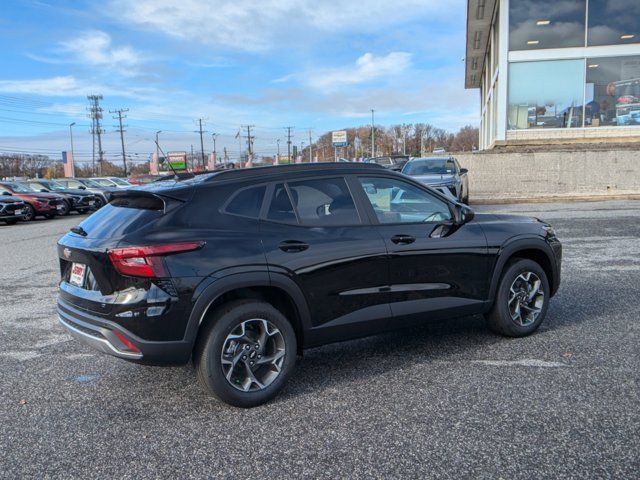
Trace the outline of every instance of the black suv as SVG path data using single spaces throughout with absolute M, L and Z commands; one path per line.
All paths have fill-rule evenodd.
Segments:
M 271 399 L 282 387 L 304 348 L 410 326 L 429 320 L 484 313 L 492 330 L 516 338 L 537 330 L 560 283 L 561 246 L 551 226 L 536 219 L 514 216 L 479 214 L 412 179 L 376 165 L 339 163 L 267 167 L 209 173 L 186 179 L 176 178 L 114 193 L 111 202 L 60 239 L 58 245 L 61 273 L 58 312 L 61 323 L 76 337 L 102 351 L 124 359 L 151 364 L 185 363 L 193 358 L 200 381 L 219 398 L 235 406 L 251 407 Z
M 52 192 L 61 195 L 64 199 L 64 204 L 62 209 L 58 210 L 58 214 L 62 216 L 67 215 L 73 210 L 83 215 L 96 207 L 96 195 L 95 195 L 84 190 L 69 188 L 53 180 L 39 179 L 26 181 L 24 184 L 36 192 Z

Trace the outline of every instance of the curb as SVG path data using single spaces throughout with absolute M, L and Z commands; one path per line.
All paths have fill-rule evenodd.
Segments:
M 640 200 L 640 193 L 636 194 L 601 195 L 573 196 L 559 196 L 537 197 L 491 198 L 470 199 L 470 205 L 492 205 L 511 204 L 534 203 L 562 203 L 585 202 L 595 202 L 621 200 Z

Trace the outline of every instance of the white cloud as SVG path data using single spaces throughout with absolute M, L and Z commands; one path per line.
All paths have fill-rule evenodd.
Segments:
M 111 0 L 109 7 L 112 16 L 119 20 L 173 36 L 206 44 L 247 51 L 265 51 L 277 44 L 287 43 L 285 39 L 304 42 L 316 33 L 328 35 L 338 32 L 356 33 L 375 32 L 384 26 L 389 27 L 399 22 L 423 17 L 438 21 L 458 18 L 464 10 L 464 1 L 444 2 L 440 0 L 363 0 L 356 2 L 349 0 L 320 1 L 316 0 L 219 0 L 214 2 L 209 0 Z
M 353 65 L 348 65 L 336 68 L 317 69 L 299 73 L 290 74 L 274 80 L 274 83 L 283 83 L 295 80 L 318 90 L 331 90 L 341 87 L 364 83 L 372 80 L 399 74 L 411 66 L 411 54 L 406 52 L 392 52 L 387 55 L 377 56 L 371 53 L 366 53 L 359 57 Z
M 106 32 L 95 30 L 83 32 L 75 38 L 61 42 L 60 45 L 63 53 L 70 54 L 73 60 L 89 65 L 94 65 L 116 67 L 130 67 L 138 65 L 141 61 L 140 54 L 128 46 L 116 47 L 112 45 L 112 39 Z
M 58 97 L 84 96 L 95 93 L 120 97 L 126 97 L 140 99 L 158 92 L 153 89 L 133 86 L 123 87 L 110 86 L 105 84 L 84 80 L 79 80 L 73 76 L 58 76 L 48 78 L 36 79 L 0 80 L 0 92 L 19 94 Z

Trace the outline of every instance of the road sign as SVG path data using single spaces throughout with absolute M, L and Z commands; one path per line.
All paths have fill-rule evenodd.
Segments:
M 178 170 L 187 170 L 187 152 L 168 152 L 167 154 L 169 166 L 173 169 Z
M 348 145 L 347 137 L 347 133 L 346 129 L 341 131 L 336 131 L 332 132 L 332 143 L 334 147 L 343 147 Z

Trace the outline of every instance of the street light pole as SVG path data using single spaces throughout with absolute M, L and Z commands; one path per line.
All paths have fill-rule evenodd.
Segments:
M 372 120 L 371 125 L 371 139 L 372 147 L 371 145 L 372 158 L 376 157 L 375 156 L 375 131 L 374 114 L 375 110 L 371 109 Z
M 214 164 L 214 166 L 217 160 L 216 141 L 216 139 L 218 135 L 217 133 L 212 133 L 213 144 L 214 146 L 213 150 Z

